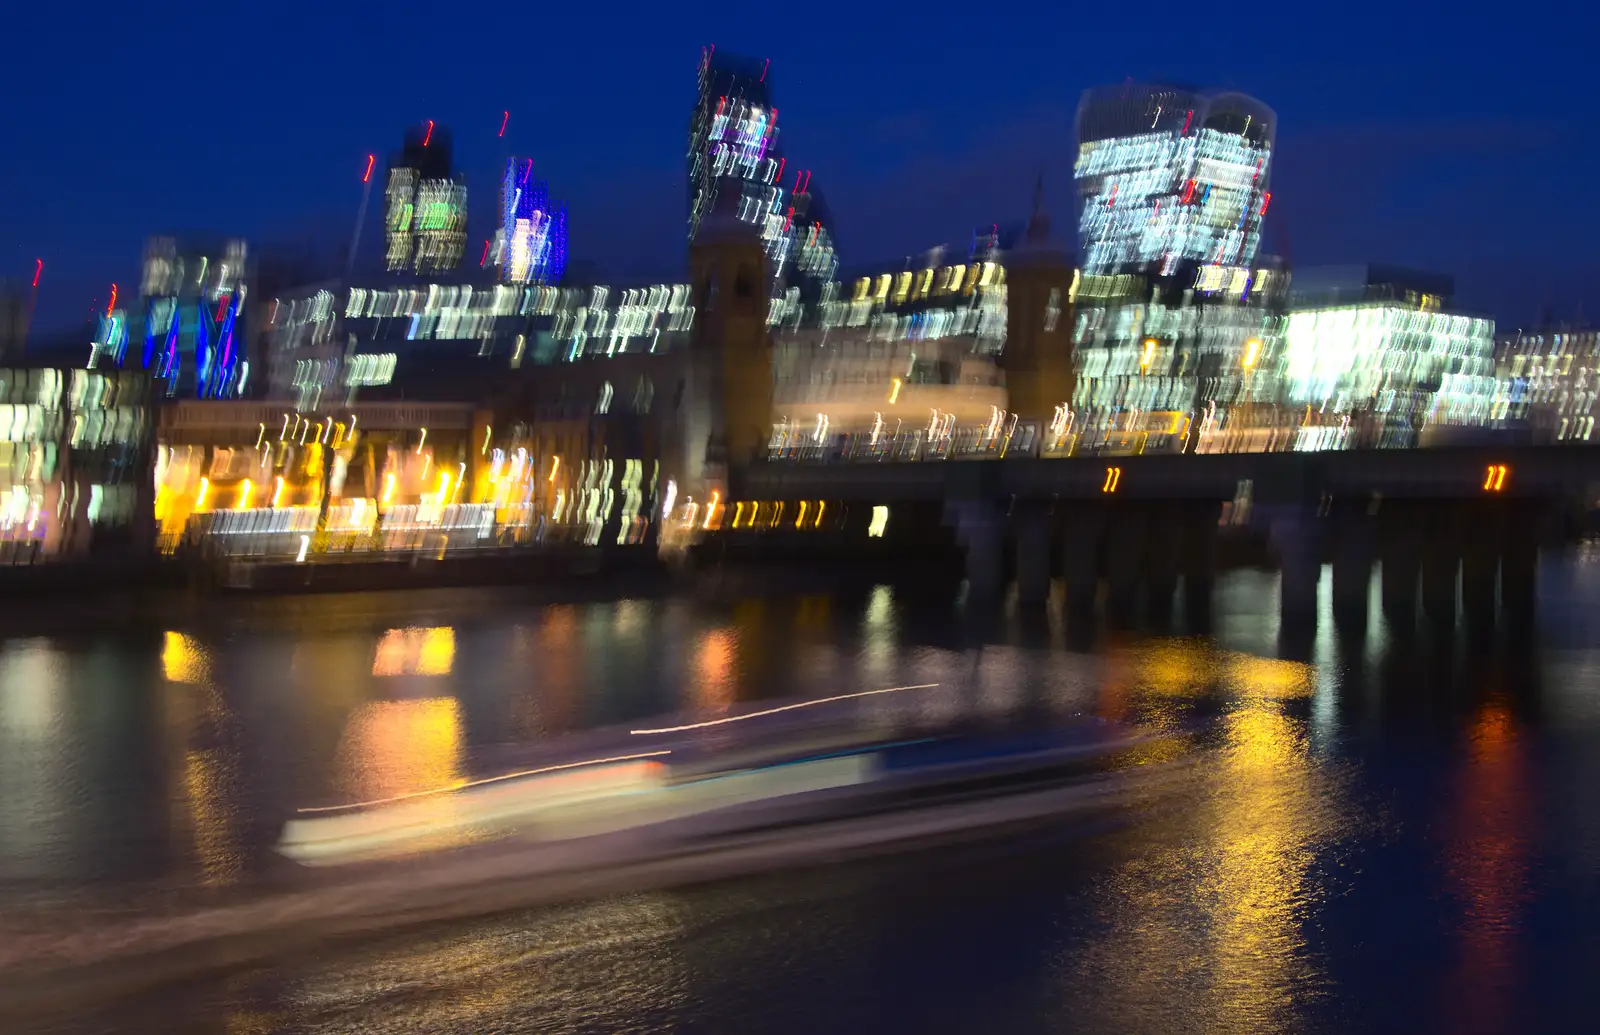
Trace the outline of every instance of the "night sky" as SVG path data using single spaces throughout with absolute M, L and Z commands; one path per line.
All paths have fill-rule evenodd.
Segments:
M 155 231 L 242 234 L 255 246 L 297 244 L 337 256 L 353 227 L 366 155 L 396 150 L 405 125 L 429 119 L 451 127 L 474 213 L 467 257 L 475 262 L 491 223 L 501 157 L 525 153 L 569 207 L 572 255 L 617 278 L 678 277 L 684 261 L 685 137 L 702 45 L 768 58 L 788 167 L 809 168 L 833 210 L 845 265 L 899 259 L 945 240 L 964 242 L 973 226 L 1023 218 L 1040 170 L 1058 233 L 1071 238 L 1072 115 L 1085 86 L 1134 78 L 1227 87 L 1258 96 L 1280 115 L 1263 249 L 1300 264 L 1377 260 L 1455 274 L 1458 303 L 1516 327 L 1541 314 L 1577 319 L 1600 277 L 1600 146 L 1592 49 L 1600 18 L 1587 3 L 1460 4 L 1418 12 L 1411 3 L 1155 5 L 864 3 L 581 5 L 553 14 L 542 6 L 394 2 L 328 10 L 323 3 L 221 4 L 29 3 L 1 18 L 0 96 L 8 99 L 1 168 L 0 279 L 30 281 L 36 256 L 45 260 L 33 341 L 76 328 L 114 280 L 135 295 L 142 240 Z M 381 182 L 368 220 L 365 259 L 376 258 Z M 496 139 L 504 109 L 512 112 L 506 139 Z

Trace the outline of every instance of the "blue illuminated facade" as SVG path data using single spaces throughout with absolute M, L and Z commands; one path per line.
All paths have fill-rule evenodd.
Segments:
M 564 204 L 550 200 L 547 182 L 532 178 L 532 159 L 512 157 L 508 162 L 502 188 L 502 221 L 496 251 L 502 281 L 511 284 L 549 284 L 558 282 L 567 268 L 567 213 Z
M 244 393 L 249 375 L 243 314 L 248 289 L 245 281 L 246 243 L 231 239 L 216 247 L 181 246 L 171 238 L 151 239 L 145 253 L 142 288 L 142 364 L 165 398 L 231 399 Z M 115 356 L 115 365 L 122 365 L 123 351 L 110 349 L 100 362 Z

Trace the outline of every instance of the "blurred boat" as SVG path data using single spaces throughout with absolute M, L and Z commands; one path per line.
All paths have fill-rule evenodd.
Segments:
M 859 733 L 779 727 L 732 736 L 723 728 L 710 738 L 702 728 L 668 728 L 660 735 L 626 743 L 645 749 L 584 759 L 567 759 L 448 787 L 385 799 L 304 810 L 286 825 L 278 851 L 304 865 L 325 866 L 408 855 L 496 840 L 563 842 L 634 830 L 665 837 L 696 838 L 746 833 L 785 824 L 812 824 L 1058 788 L 1111 772 L 1141 739 L 1095 719 L 1064 728 L 1026 731 L 947 730 L 909 739 L 864 741 Z

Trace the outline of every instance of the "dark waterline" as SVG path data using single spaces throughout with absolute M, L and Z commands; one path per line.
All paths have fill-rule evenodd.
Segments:
M 0 644 L 0 915 L 123 906 L 201 887 L 238 895 L 282 866 L 270 850 L 285 817 L 304 804 L 410 790 L 509 767 L 543 742 L 667 713 L 712 714 L 738 703 L 936 681 L 938 689 L 886 708 L 885 718 L 1038 719 L 1094 713 L 1160 733 L 1169 750 L 1200 756 L 1204 775 L 1194 804 L 1093 832 L 1047 831 L 980 846 L 603 901 L 436 929 L 278 964 L 114 1012 L 94 1012 L 57 1030 L 726 1031 L 1428 1031 L 1581 1030 L 1594 1024 L 1586 979 L 1600 964 L 1590 933 L 1600 915 L 1600 631 L 1600 568 L 1574 556 L 1543 571 L 1539 651 L 1391 635 L 1376 618 L 1362 639 L 1340 639 L 1326 620 L 1309 646 L 1279 642 L 1274 576 L 1240 571 L 1219 585 L 1212 637 L 1101 636 L 1093 653 L 1074 653 L 1059 613 L 975 624 L 926 586 L 755 596 L 737 592 L 544 605 L 501 592 L 315 600 Z

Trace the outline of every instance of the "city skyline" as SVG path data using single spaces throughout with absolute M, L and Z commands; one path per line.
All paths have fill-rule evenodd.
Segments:
M 874 50 L 871 25 L 805 47 L 756 21 L 731 27 L 712 17 L 652 25 L 643 14 L 614 50 L 627 73 L 580 77 L 581 59 L 557 54 L 544 87 L 500 71 L 465 82 L 460 74 L 488 52 L 486 38 L 470 26 L 438 26 L 437 69 L 379 77 L 372 67 L 385 30 L 330 32 L 315 48 L 336 47 L 350 67 L 311 84 L 278 84 L 249 60 L 228 114 L 157 111 L 84 127 L 106 73 L 96 68 L 71 84 L 41 64 L 51 46 L 20 54 L 5 76 L 33 76 L 27 93 L 34 98 L 13 127 L 15 191 L 33 200 L 15 218 L 0 277 L 27 283 L 37 257 L 45 260 L 34 339 L 77 330 L 114 283 L 133 282 L 145 237 L 187 228 L 246 238 L 256 249 L 307 241 L 338 258 L 354 225 L 366 155 L 387 153 L 403 128 L 429 118 L 451 127 L 474 201 L 466 261 L 473 262 L 507 153 L 532 154 L 537 175 L 570 203 L 572 260 L 622 278 L 671 277 L 681 272 L 685 181 L 682 134 L 701 46 L 712 43 L 770 61 L 786 144 L 827 186 L 845 264 L 891 258 L 1025 212 L 1032 182 L 1042 169 L 1062 236 L 1071 227 L 1073 113 L 1083 88 L 1124 80 L 1191 80 L 1256 96 L 1279 114 L 1271 215 L 1260 248 L 1299 265 L 1382 260 L 1453 273 L 1463 306 L 1492 312 L 1508 329 L 1528 323 L 1544 304 L 1568 318 L 1581 308 L 1588 260 L 1581 245 L 1600 220 L 1578 177 L 1594 142 L 1558 129 L 1576 63 L 1550 60 L 1531 73 L 1420 52 L 1405 70 L 1378 60 L 1390 43 L 1342 27 L 1296 41 L 1246 45 L 1204 26 L 1184 27 L 1186 47 L 1174 52 L 1105 54 L 1088 45 L 1071 47 L 1068 67 L 1038 64 L 1043 41 L 1017 33 L 1024 16 L 996 18 L 963 41 L 984 72 L 973 90 Z M 194 118 L 229 162 L 201 163 L 172 145 Z M 1116 38 L 1098 13 L 1059 18 L 1073 38 Z M 1527 206 L 1486 205 L 1515 176 L 1525 181 Z M 169 19 L 130 27 L 130 44 L 174 29 Z M 1475 39 L 1471 23 L 1430 27 L 1440 38 Z M 50 12 L 29 11 L 18 27 L 48 33 Z M 256 60 L 280 37 L 275 29 L 249 45 Z M 127 88 L 127 103 L 138 105 L 150 87 L 138 80 Z M 907 43 L 929 38 L 927 26 L 901 29 Z M 363 251 L 373 250 L 374 212 L 369 215 Z M 91 185 L 101 198 L 94 207 L 79 203 Z

